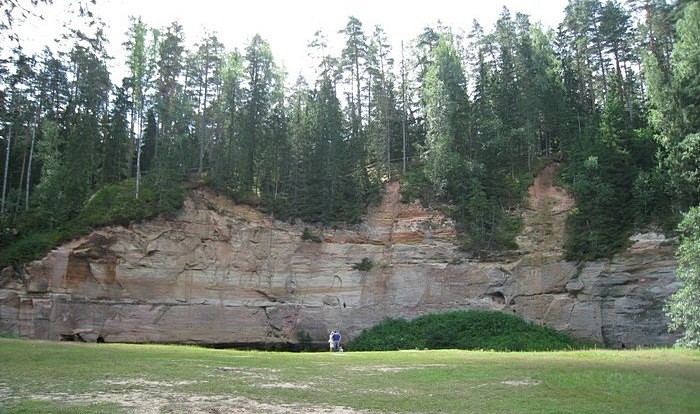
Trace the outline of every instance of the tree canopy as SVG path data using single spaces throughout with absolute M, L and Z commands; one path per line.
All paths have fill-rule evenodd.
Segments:
M 493 28 L 484 28 L 476 21 L 468 35 L 440 25 L 425 28 L 399 52 L 381 26 L 369 28 L 353 16 L 333 35 L 343 45 L 336 55 L 328 51 L 328 35 L 319 32 L 310 43 L 310 55 L 317 68 L 313 78 L 287 79 L 267 41 L 257 34 L 239 48 L 229 50 L 214 33 L 206 33 L 188 48 L 182 26 L 151 27 L 136 17 L 124 37 L 126 77 L 114 80 L 101 24 L 94 21 L 92 32 L 67 31 L 70 53 L 57 53 L 48 48 L 40 55 L 27 56 L 18 47 L 2 65 L 0 88 L 2 203 L 0 214 L 0 249 L 42 228 L 55 228 L 76 215 L 95 192 L 112 184 L 133 180 L 135 201 L 144 185 L 164 200 L 170 187 L 196 176 L 218 191 L 257 206 L 281 219 L 336 225 L 359 222 L 367 206 L 377 201 L 387 180 L 401 180 L 403 197 L 442 209 L 456 220 L 462 246 L 478 255 L 513 249 L 527 187 L 538 169 L 550 162 L 561 163 L 559 183 L 570 190 L 578 203 L 567 221 L 566 257 L 572 260 L 606 257 L 625 247 L 631 232 L 653 227 L 671 231 L 690 207 L 698 204 L 699 115 L 697 2 L 655 0 L 570 0 L 558 27 L 545 29 L 525 15 L 504 8 Z M 14 2 L 0 3 L 8 11 Z

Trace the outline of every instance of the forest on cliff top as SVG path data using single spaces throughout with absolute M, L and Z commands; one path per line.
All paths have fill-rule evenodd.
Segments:
M 476 20 L 467 34 L 445 26 L 425 27 L 395 60 L 391 43 L 380 25 L 368 29 L 354 16 L 332 36 L 343 43 L 342 53 L 330 54 L 327 35 L 319 32 L 308 47 L 315 70 L 313 78 L 288 79 L 265 39 L 256 35 L 240 49 L 227 50 L 215 34 L 208 34 L 188 49 L 181 24 L 150 28 L 136 17 L 123 41 L 129 74 L 122 79 L 113 79 L 105 46 L 107 42 L 99 22 L 89 32 L 66 29 L 65 41 L 73 43 L 69 53 L 56 53 L 47 47 L 40 55 L 25 55 L 20 47 L 4 47 L 0 83 L 2 203 L 0 213 L 0 251 L 4 251 L 3 264 L 25 260 L 89 226 L 140 219 L 179 208 L 184 185 L 194 177 L 237 201 L 250 203 L 283 220 L 313 222 L 331 226 L 358 222 L 369 204 L 376 203 L 387 180 L 401 180 L 404 200 L 420 199 L 424 204 L 441 208 L 456 221 L 462 247 L 478 254 L 514 248 L 521 225 L 518 213 L 534 174 L 547 163 L 561 163 L 559 183 L 573 194 L 577 204 L 567 220 L 567 259 L 603 258 L 625 247 L 630 233 L 651 228 L 671 232 L 687 210 L 700 201 L 700 5 L 696 1 L 636 0 L 619 1 L 569 0 L 562 22 L 554 29 L 531 23 L 529 16 L 504 9 L 493 28 L 483 28 Z M 11 13 L 16 0 L 0 2 L 5 17 L 1 30 L 12 39 Z

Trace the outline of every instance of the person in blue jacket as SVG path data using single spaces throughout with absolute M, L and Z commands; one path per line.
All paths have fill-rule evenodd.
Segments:
M 333 330 L 330 335 L 329 341 L 330 343 L 330 351 L 333 352 L 337 352 L 341 350 L 340 345 L 341 337 L 340 333 L 334 330 Z

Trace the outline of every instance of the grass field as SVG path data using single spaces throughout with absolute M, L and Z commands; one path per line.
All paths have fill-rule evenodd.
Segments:
M 61 343 L 0 339 L 0 413 L 337 413 L 341 414 L 402 412 L 423 413 L 700 413 L 700 351 L 669 349 L 617 351 L 602 350 L 530 353 L 505 353 L 449 350 L 424 351 L 319 353 L 289 353 L 218 350 L 184 346 Z

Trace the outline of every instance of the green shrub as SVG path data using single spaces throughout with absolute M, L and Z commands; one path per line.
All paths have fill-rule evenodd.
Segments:
M 368 331 L 364 331 L 357 337 L 348 343 L 347 349 L 357 350 L 359 351 L 368 350 L 387 351 L 405 349 L 424 348 L 423 335 L 409 322 L 403 319 L 394 319 L 388 318 L 383 321 Z
M 17 339 L 21 339 L 19 335 L 19 334 L 11 332 L 0 330 L 0 338 Z
M 372 260 L 366 257 L 364 258 L 363 258 L 361 262 L 353 264 L 352 268 L 355 270 L 364 271 L 369 271 L 373 268 L 374 264 Z
M 301 330 L 296 333 L 298 344 L 298 349 L 301 351 L 309 351 L 313 350 L 314 346 L 313 340 L 311 336 L 306 330 Z
M 5 245 L 0 245 L 0 269 L 13 264 L 23 263 L 43 257 L 52 249 L 64 242 L 88 233 L 91 228 L 117 224 L 125 226 L 132 222 L 152 218 L 159 214 L 171 214 L 179 210 L 184 201 L 184 190 L 181 185 L 159 188 L 144 183 L 138 201 L 134 196 L 134 183 L 132 179 L 101 188 L 89 199 L 77 216 L 54 229 L 47 225 L 41 229 L 36 215 L 27 215 L 26 220 L 27 226 L 20 229 L 20 236 Z
M 402 176 L 400 189 L 401 197 L 401 202 L 406 203 L 411 203 L 417 199 L 424 203 L 430 203 L 433 198 L 433 187 L 423 172 L 422 168 L 418 169 L 407 171 L 405 175 Z
M 321 242 L 321 238 L 316 234 L 311 232 L 308 228 L 304 228 L 301 238 L 303 240 L 308 240 L 316 242 Z
M 127 226 L 131 222 L 151 218 L 159 214 L 170 214 L 179 209 L 184 201 L 184 191 L 179 185 L 165 190 L 144 185 L 140 188 L 139 199 L 135 199 L 133 180 L 128 180 L 123 182 L 110 185 L 96 192 L 85 205 L 77 219 L 86 226 L 93 227 L 116 224 Z
M 568 336 L 555 330 L 530 323 L 517 316 L 501 312 L 487 311 L 455 311 L 441 314 L 430 314 L 419 317 L 409 322 L 402 319 L 386 319 L 371 329 L 366 330 L 347 344 L 347 350 L 364 350 L 435 349 L 464 349 L 471 350 L 480 349 L 502 351 L 544 351 L 581 348 L 581 346 Z
M 60 239 L 60 233 L 55 231 L 53 232 L 45 232 L 32 234 L 0 250 L 0 268 L 3 268 L 10 264 L 30 261 L 43 256 L 47 253 L 57 244 Z

